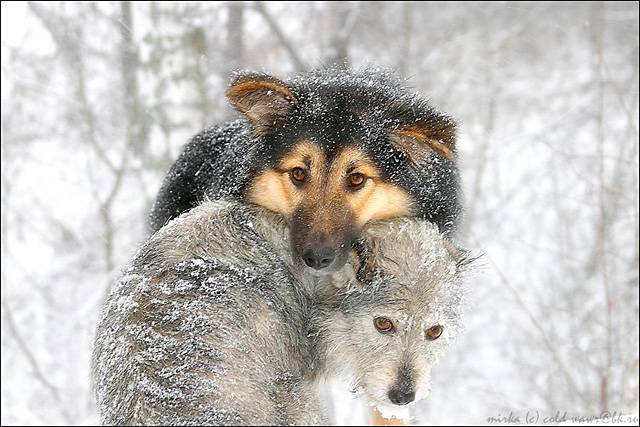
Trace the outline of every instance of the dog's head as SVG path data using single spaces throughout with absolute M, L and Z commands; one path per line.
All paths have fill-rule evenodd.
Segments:
M 369 221 L 422 214 L 445 215 L 447 204 L 455 204 L 456 180 L 450 178 L 454 153 L 455 125 L 450 119 L 436 112 L 423 101 L 408 94 L 387 76 L 378 74 L 352 74 L 330 70 L 285 82 L 266 75 L 244 74 L 237 77 L 226 94 L 237 109 L 246 116 L 253 129 L 253 146 L 248 149 L 253 166 L 245 184 L 245 195 L 248 201 L 284 215 L 290 224 L 293 255 L 299 265 L 316 274 L 336 272 L 345 264 L 352 242 Z
M 425 397 L 429 393 L 431 368 L 449 341 L 459 332 L 462 307 L 463 288 L 461 282 L 469 260 L 468 256 L 440 234 L 435 226 L 420 220 L 401 219 L 369 226 L 365 233 L 370 247 L 368 255 L 375 270 L 370 283 L 351 283 L 343 289 L 337 289 L 337 310 L 322 327 L 329 340 L 329 370 L 344 370 L 353 377 L 355 389 L 367 396 L 369 401 L 382 409 L 397 409 Z

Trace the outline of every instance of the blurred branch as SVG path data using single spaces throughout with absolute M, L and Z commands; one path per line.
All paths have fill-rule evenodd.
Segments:
M 106 165 L 113 176 L 112 184 L 105 197 L 101 187 L 99 191 L 94 188 L 93 194 L 98 203 L 100 216 L 104 227 L 105 268 L 109 275 L 114 270 L 113 253 L 114 230 L 111 209 L 122 185 L 129 163 L 130 152 L 138 146 L 140 153 L 146 149 L 147 134 L 144 126 L 138 126 L 141 119 L 136 73 L 137 55 L 133 40 L 133 20 L 130 2 L 123 2 L 120 6 L 120 19 L 117 18 L 120 49 L 120 66 L 124 90 L 124 109 L 127 114 L 126 140 L 117 163 L 111 160 L 108 154 L 98 142 L 94 114 L 86 92 L 87 81 L 82 52 L 80 30 L 69 27 L 63 20 L 48 12 L 39 4 L 30 2 L 29 6 L 33 13 L 38 17 L 54 39 L 71 73 L 75 76 L 76 90 L 75 96 L 78 100 L 80 113 L 84 120 L 86 133 L 85 138 L 90 144 L 99 160 Z
M 597 259 L 601 269 L 605 308 L 606 336 L 606 365 L 601 375 L 601 393 L 600 400 L 601 404 L 600 411 L 609 411 L 609 397 L 610 383 L 613 360 L 613 324 L 612 319 L 613 303 L 609 280 L 609 269 L 607 253 L 609 217 L 607 207 L 607 196 L 604 157 L 604 143 L 605 138 L 604 129 L 604 95 L 605 91 L 603 77 L 603 63 L 602 40 L 604 33 L 604 6 L 601 1 L 594 4 L 593 15 L 593 26 L 592 38 L 595 57 L 594 65 L 596 78 L 596 110 L 597 146 L 599 157 L 598 170 L 599 192 L 599 222 L 597 230 Z
M 349 41 L 354 33 L 354 31 L 358 24 L 361 13 L 361 4 L 357 2 L 351 5 L 350 10 L 345 20 L 345 24 L 338 33 L 337 37 L 345 42 Z
M 331 5 L 330 12 L 329 27 L 330 39 L 329 52 L 324 62 L 330 65 L 335 65 L 341 68 L 345 68 L 349 67 L 350 60 L 349 56 L 349 43 L 360 16 L 360 5 L 346 2 L 336 2 Z
M 134 23 L 132 6 L 130 1 L 124 1 L 120 4 L 120 19 L 117 19 L 120 37 L 119 42 L 119 57 L 124 91 L 123 95 L 127 122 L 127 145 L 132 146 L 137 157 L 145 159 L 148 148 L 148 131 L 147 116 L 139 95 L 138 78 L 138 68 L 139 62 L 138 49 L 134 42 Z
M 230 1 L 227 6 L 228 14 L 226 32 L 226 40 L 225 53 L 227 65 L 225 71 L 225 78 L 232 71 L 241 68 L 244 63 L 244 3 L 240 2 Z
M 48 381 L 37 361 L 35 357 L 31 352 L 28 345 L 22 337 L 14 321 L 11 309 L 6 300 L 6 292 L 2 292 L 5 295 L 2 299 L 2 306 L 4 310 L 5 324 L 20 349 L 24 354 L 28 363 L 31 367 L 35 378 L 47 389 L 58 404 L 58 407 L 62 415 L 70 425 L 73 419 L 66 409 L 58 388 Z M 5 283 L 4 277 L 1 283 Z
M 506 276 L 487 252 L 483 256 L 493 267 L 499 278 L 501 284 L 505 287 L 514 295 L 516 302 L 527 316 L 534 328 L 538 331 L 545 346 L 550 353 L 557 364 L 572 392 L 579 397 L 585 407 L 590 408 L 590 403 L 588 397 L 579 389 L 574 378 L 566 366 L 556 347 L 551 341 L 542 325 L 536 318 L 518 292 L 510 283 Z M 475 245 L 480 245 L 477 241 Z
M 308 67 L 304 60 L 300 57 L 290 41 L 284 33 L 279 25 L 267 10 L 263 1 L 257 1 L 253 3 L 253 9 L 259 13 L 263 17 L 270 28 L 276 36 L 291 58 L 297 71 L 302 71 L 308 69 Z
M 413 27 L 413 16 L 412 14 L 414 6 L 412 2 L 408 1 L 402 1 L 402 27 L 403 29 L 401 47 L 399 50 L 400 54 L 398 60 L 399 63 L 398 68 L 399 74 L 404 78 L 408 78 L 409 67 L 409 63 L 411 56 L 411 46 Z
M 63 20 L 46 10 L 38 3 L 32 2 L 28 2 L 28 6 L 35 16 L 40 20 L 55 42 L 67 65 L 73 72 L 76 76 L 76 98 L 78 98 L 79 110 L 81 116 L 83 116 L 86 127 L 85 132 L 85 140 L 91 144 L 98 156 L 111 171 L 115 173 L 116 167 L 110 159 L 107 153 L 97 141 L 95 119 L 86 96 L 85 73 L 80 51 L 81 36 L 73 29 L 66 25 Z

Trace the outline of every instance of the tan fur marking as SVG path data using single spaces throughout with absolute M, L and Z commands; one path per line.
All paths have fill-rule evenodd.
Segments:
M 359 162 L 356 166 L 352 173 L 361 173 L 367 177 L 370 178 L 375 178 L 379 177 L 379 172 L 377 168 L 368 162 L 366 163 Z
M 295 207 L 294 199 L 290 186 L 287 182 L 289 180 L 288 174 L 278 172 L 271 170 L 266 170 L 256 177 L 248 192 L 248 200 L 254 204 L 259 205 L 275 212 L 287 215 L 292 213 Z
M 387 418 L 380 413 L 377 409 L 372 409 L 372 415 L 371 424 L 374 426 L 403 426 L 407 424 L 404 421 L 395 417 Z
M 282 201 L 285 206 L 291 207 L 292 210 L 294 206 L 294 198 L 291 190 L 291 186 L 290 179 L 288 175 L 282 176 L 282 173 L 279 177 L 280 189 L 280 193 L 284 198 Z
M 368 180 L 366 187 L 359 191 L 362 195 L 357 196 L 357 192 L 349 202 L 359 225 L 363 225 L 369 221 L 386 219 L 409 215 L 411 211 L 411 202 L 409 196 L 405 191 L 394 185 L 374 180 Z
M 289 215 L 293 212 L 302 200 L 309 200 L 316 192 L 300 189 L 293 184 L 289 176 L 289 171 L 295 167 L 306 167 L 305 160 L 310 159 L 312 167 L 311 179 L 313 180 L 314 170 L 322 168 L 324 161 L 324 155 L 319 147 L 311 142 L 305 141 L 296 146 L 279 164 L 282 171 L 266 170 L 258 175 L 255 179 L 248 192 L 248 200 L 253 203 L 282 214 Z M 308 189 L 316 187 L 317 183 L 309 182 Z
M 305 159 L 307 158 L 311 161 L 312 169 L 317 167 L 323 165 L 325 161 L 325 157 L 320 148 L 318 147 L 312 142 L 305 141 L 295 146 L 291 152 L 281 160 L 280 165 L 281 169 L 289 170 L 295 167 L 305 167 Z
M 313 142 L 301 142 L 280 163 L 281 171 L 267 170 L 257 175 L 248 193 L 248 201 L 282 214 L 290 216 L 302 203 L 318 214 L 315 218 L 315 227 L 329 230 L 336 225 L 337 217 L 349 209 L 359 227 L 370 221 L 385 219 L 411 214 L 411 201 L 409 195 L 400 187 L 381 181 L 379 171 L 362 150 L 351 148 L 347 148 L 336 157 L 327 172 L 325 163 L 326 159 L 324 153 Z M 297 187 L 291 182 L 288 171 L 295 167 L 306 167 L 305 159 L 311 160 L 309 181 L 302 187 Z M 368 179 L 361 189 L 355 190 L 349 189 L 346 184 L 347 170 L 355 166 L 352 172 L 363 173 Z
M 397 148 L 403 151 L 417 164 L 423 163 L 428 155 L 421 144 L 425 144 L 432 149 L 447 159 L 452 160 L 454 157 L 452 147 L 435 139 L 424 130 L 418 127 L 411 126 L 407 126 L 402 128 L 394 130 L 390 132 L 391 142 Z
M 354 148 L 345 148 L 334 161 L 331 168 L 333 173 L 337 173 L 345 177 L 347 169 L 353 166 L 356 166 L 358 172 L 362 173 L 368 176 L 377 176 L 378 174 L 377 170 L 367 157 L 365 153 L 362 150 Z
M 259 91 L 272 90 L 281 94 L 295 104 L 297 101 L 292 92 L 287 88 L 275 82 L 260 80 L 257 81 L 253 80 L 239 82 L 227 90 L 227 97 L 234 100 L 241 112 L 245 113 L 252 108 L 252 105 L 246 105 L 241 102 L 237 102 L 247 95 Z
M 339 192 L 348 204 L 360 226 L 371 220 L 391 218 L 410 214 L 410 200 L 408 194 L 403 190 L 391 184 L 383 182 L 378 178 L 380 174 L 378 170 L 371 162 L 362 150 L 347 147 L 336 159 L 331 171 L 334 184 L 329 186 L 334 191 Z M 363 188 L 353 191 L 346 188 L 344 181 L 347 169 L 353 164 L 358 164 L 354 172 L 361 172 L 368 178 Z

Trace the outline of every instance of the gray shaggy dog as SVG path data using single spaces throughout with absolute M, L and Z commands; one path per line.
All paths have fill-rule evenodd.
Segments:
M 425 396 L 429 389 L 431 365 L 459 328 L 462 292 L 461 280 L 468 258 L 440 235 L 434 225 L 415 219 L 401 219 L 372 225 L 367 231 L 366 264 L 371 268 L 368 282 L 357 281 L 355 272 L 363 261 L 355 256 L 339 274 L 323 279 L 299 273 L 290 255 L 287 225 L 278 216 L 262 209 L 233 202 L 206 202 L 160 229 L 139 251 L 123 276 L 114 286 L 102 312 L 95 339 L 92 371 L 99 412 L 103 424 L 238 425 L 328 424 L 328 417 L 318 385 L 330 377 L 351 378 L 354 389 L 379 408 L 401 407 Z

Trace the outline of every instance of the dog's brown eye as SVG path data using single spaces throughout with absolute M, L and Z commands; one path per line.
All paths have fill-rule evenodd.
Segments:
M 393 323 L 390 319 L 383 317 L 378 317 L 374 319 L 374 325 L 377 330 L 382 333 L 386 333 L 393 332 L 395 328 L 394 327 Z
M 299 167 L 296 167 L 291 170 L 290 175 L 294 183 L 301 183 L 305 182 L 306 178 L 306 174 L 305 170 Z
M 444 328 L 442 325 L 438 324 L 431 327 L 426 330 L 426 338 L 429 340 L 434 340 L 440 337 L 442 333 Z
M 348 180 L 350 186 L 353 187 L 359 187 L 364 183 L 366 179 L 364 175 L 361 173 L 354 173 L 349 175 Z

